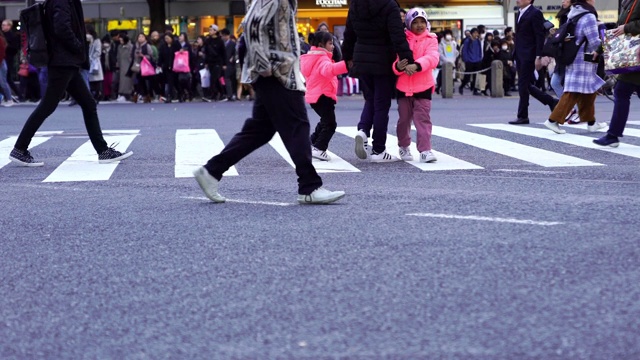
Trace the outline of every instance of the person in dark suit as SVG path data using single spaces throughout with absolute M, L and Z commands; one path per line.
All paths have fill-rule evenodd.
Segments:
M 226 69 L 224 72 L 226 95 L 226 100 L 231 101 L 235 101 L 234 89 L 236 88 L 234 83 L 236 76 L 236 68 L 235 64 L 236 60 L 236 42 L 231 39 L 231 32 L 225 28 L 220 30 L 220 34 L 225 45 L 226 57 Z
M 534 0 L 516 0 L 516 4 L 520 9 L 516 27 L 515 53 L 514 56 L 518 78 L 519 103 L 517 115 L 517 119 L 508 123 L 516 125 L 529 124 L 528 110 L 529 102 L 529 94 L 545 105 L 549 106 L 550 110 L 553 111 L 558 101 L 538 88 L 533 85 L 535 81 L 534 70 L 543 68 L 541 60 L 545 34 L 544 21 L 545 21 L 541 11 L 533 6 Z

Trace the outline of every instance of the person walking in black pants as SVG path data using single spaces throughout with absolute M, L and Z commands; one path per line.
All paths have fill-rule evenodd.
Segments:
M 529 94 L 545 105 L 549 106 L 552 112 L 559 101 L 533 85 L 535 81 L 534 71 L 542 67 L 541 59 L 545 35 L 544 22 L 544 18 L 541 11 L 533 6 L 533 0 L 516 0 L 516 4 L 520 8 L 516 26 L 516 36 L 514 57 L 518 76 L 519 103 L 517 115 L 517 119 L 508 123 L 515 125 L 529 124 L 528 112 L 529 100 Z
M 295 16 L 296 8 L 287 0 L 275 0 L 265 7 L 258 1 L 253 2 L 246 15 L 242 25 L 244 29 L 252 29 L 245 32 L 247 49 L 246 76 L 242 80 L 253 84 L 256 94 L 252 116 L 246 120 L 242 129 L 219 154 L 210 159 L 208 163 L 194 172 L 195 178 L 207 197 L 214 202 L 221 203 L 227 200 L 218 193 L 218 186 L 224 172 L 250 153 L 269 142 L 276 132 L 280 135 L 288 152 L 295 165 L 298 178 L 298 202 L 302 204 L 325 204 L 337 201 L 346 195 L 343 191 L 330 191 L 322 187 L 322 181 L 312 164 L 309 135 L 310 127 L 304 100 L 305 88 L 299 65 L 300 45 L 296 29 Z M 280 31 L 277 35 L 270 26 L 281 19 L 287 19 L 287 24 L 280 24 Z M 272 48 L 266 48 L 262 44 L 274 44 Z
M 122 153 L 108 146 L 102 135 L 97 112 L 97 105 L 80 73 L 80 68 L 89 69 L 88 52 L 88 45 L 86 41 L 86 32 L 82 7 L 80 0 L 49 0 L 46 2 L 45 15 L 47 19 L 44 33 L 49 35 L 47 39 L 49 45 L 48 81 L 44 96 L 25 124 L 10 155 L 10 160 L 18 165 L 31 167 L 44 165 L 44 163 L 35 161 L 28 150 L 32 138 L 48 116 L 53 113 L 60 101 L 61 95 L 66 91 L 75 99 L 82 109 L 86 128 L 93 146 L 98 154 L 99 163 L 110 163 L 125 159 L 132 155 L 132 152 Z

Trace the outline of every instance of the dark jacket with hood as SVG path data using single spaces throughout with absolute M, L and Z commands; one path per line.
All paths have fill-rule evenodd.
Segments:
M 392 66 L 397 56 L 401 59 L 408 59 L 410 64 L 414 62 L 412 52 L 407 41 L 400 15 L 400 8 L 395 0 L 353 0 L 350 4 L 342 48 L 343 60 L 348 61 L 353 60 L 354 65 L 351 71 L 352 75 L 357 76 L 362 74 L 381 75 L 393 75 Z
M 49 66 L 74 66 L 89 69 L 88 50 L 82 5 L 80 0 L 48 0 L 46 3 L 45 14 L 45 33 L 48 34 L 47 40 L 49 51 Z

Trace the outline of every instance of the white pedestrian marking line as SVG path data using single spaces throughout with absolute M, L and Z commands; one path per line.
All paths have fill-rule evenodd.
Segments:
M 624 131 L 623 132 L 623 136 L 638 137 L 640 137 L 640 129 L 638 129 L 626 127 Z
M 597 163 L 571 156 L 561 154 L 501 139 L 462 130 L 433 126 L 433 135 L 445 138 L 496 153 L 545 167 L 595 166 L 602 166 L 602 164 Z M 508 126 L 517 127 L 512 125 L 506 125 Z
M 558 174 L 565 173 L 567 172 L 555 171 L 536 170 L 516 169 L 496 169 L 493 171 L 500 172 L 505 172 L 522 173 L 543 174 Z
M 405 216 L 426 217 L 436 218 L 451 219 L 465 220 L 482 221 L 486 221 L 504 223 L 522 224 L 529 225 L 549 226 L 560 225 L 564 224 L 563 222 L 551 221 L 541 221 L 520 219 L 506 218 L 490 217 L 467 215 L 444 214 L 438 213 L 410 213 Z
M 18 136 L 11 136 L 6 139 L 1 141 L 0 142 L 0 168 L 4 167 L 11 162 L 9 159 L 10 154 L 13 149 Z M 37 132 L 35 136 L 32 139 L 29 146 L 29 150 L 51 139 L 52 134 L 53 135 L 62 133 L 62 131 L 44 131 L 42 132 Z M 37 162 L 39 160 L 35 157 Z
M 629 120 L 628 119 L 627 124 L 636 125 L 640 125 L 640 121 L 636 120 Z
M 89 181 L 104 181 L 109 180 L 119 163 L 103 164 L 99 164 L 98 160 L 98 156 L 91 142 L 87 141 L 82 145 L 66 160 L 51 173 L 43 182 L 66 182 Z M 105 140 L 108 144 L 117 143 L 116 150 L 125 153 L 128 147 L 138 134 L 139 130 L 121 131 L 123 130 L 114 131 L 103 131 Z M 132 135 L 109 135 L 110 132 L 121 134 L 125 133 L 129 133 Z
M 228 199 L 227 197 L 226 202 L 232 203 L 236 203 L 256 205 L 280 206 L 290 206 L 297 205 L 299 204 L 289 203 L 276 202 L 260 201 L 245 200 L 235 199 Z M 181 198 L 192 200 L 197 200 L 202 201 L 211 202 L 211 200 L 205 197 L 183 197 Z
M 417 150 L 416 144 L 413 140 L 410 147 L 414 160 L 406 162 L 424 171 L 460 170 L 477 169 L 483 169 L 482 167 L 462 160 L 437 151 L 433 150 L 432 151 L 438 160 L 433 163 L 421 163 L 419 160 L 419 153 Z M 399 156 L 399 150 L 397 137 L 387 134 L 386 151 L 392 155 Z M 357 127 L 338 127 L 336 131 L 353 139 L 356 135 L 358 130 Z
M 177 129 L 175 137 L 175 178 L 186 178 L 193 177 L 193 171 L 206 163 L 212 156 L 220 153 L 225 146 L 215 129 Z M 234 165 L 222 175 L 226 176 L 237 176 L 238 173 Z
M 333 173 L 356 172 L 360 172 L 360 170 L 341 158 L 329 151 L 326 151 L 332 159 L 329 161 L 323 161 L 315 159 L 313 161 L 313 165 L 318 173 Z M 269 143 L 291 166 L 295 168 L 295 166 L 280 136 L 276 133 Z
M 523 126 L 517 126 L 505 124 L 473 124 L 472 126 L 495 130 L 499 130 L 555 141 L 586 148 L 609 152 L 636 158 L 640 158 L 640 147 L 632 145 L 621 143 L 618 148 L 606 147 L 598 145 L 593 143 L 593 138 L 580 135 L 565 133 L 567 134 L 556 134 L 548 130 Z

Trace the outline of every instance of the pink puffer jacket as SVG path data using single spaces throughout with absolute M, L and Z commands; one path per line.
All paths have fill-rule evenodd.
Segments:
M 345 61 L 334 63 L 332 59 L 332 53 L 323 48 L 317 47 L 312 47 L 310 51 L 306 54 L 301 56 L 300 61 L 301 71 L 306 80 L 306 93 L 305 98 L 307 102 L 312 104 L 317 102 L 322 94 L 337 101 L 337 90 L 338 82 L 337 75 L 348 73 Z
M 435 83 L 433 76 L 433 71 L 437 66 L 439 62 L 439 53 L 438 48 L 437 35 L 432 33 L 426 32 L 420 35 L 417 35 L 406 29 L 407 40 L 412 51 L 416 63 L 419 63 L 422 68 L 420 71 L 410 76 L 403 72 L 399 72 L 396 68 L 397 59 L 393 66 L 393 70 L 395 74 L 399 76 L 396 86 L 398 90 L 404 92 L 407 96 L 411 96 L 415 93 L 419 93 L 433 87 Z

